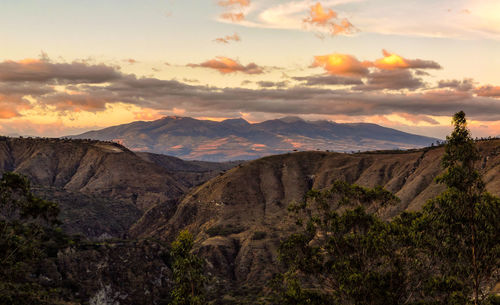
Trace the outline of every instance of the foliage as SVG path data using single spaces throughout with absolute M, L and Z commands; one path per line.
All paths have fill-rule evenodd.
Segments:
M 40 285 L 38 279 L 40 265 L 43 260 L 57 254 L 57 249 L 70 241 L 54 226 L 58 223 L 57 218 L 59 210 L 57 204 L 40 199 L 31 193 L 29 182 L 26 178 L 14 173 L 6 172 L 0 181 L 0 304 L 52 304 L 57 303 L 57 289 L 53 287 Z
M 442 161 L 445 171 L 436 181 L 447 186 L 446 191 L 428 203 L 424 208 L 423 220 L 427 232 L 425 245 L 434 262 L 433 266 L 439 273 L 441 280 L 437 284 L 443 281 L 451 281 L 455 283 L 447 293 L 451 295 L 460 295 L 462 299 L 467 300 L 471 294 L 474 304 L 484 304 L 488 294 L 491 284 L 499 280 L 498 274 L 500 263 L 500 199 L 486 192 L 485 187 L 480 175 L 475 166 L 475 162 L 479 160 L 479 154 L 467 128 L 464 112 L 459 112 L 453 117 L 454 129 L 451 135 L 447 137 L 447 143 L 445 147 L 445 154 Z
M 177 305 L 194 305 L 205 304 L 205 290 L 204 285 L 206 281 L 205 277 L 203 274 L 203 260 L 192 253 L 193 243 L 194 243 L 192 234 L 185 230 L 180 232 L 177 238 L 172 244 L 171 254 L 173 263 L 172 265 L 174 280 L 174 288 L 171 293 L 172 300 L 170 304 Z
M 282 243 L 279 249 L 279 258 L 288 267 L 288 271 L 280 276 L 283 283 L 278 303 L 287 304 L 399 304 L 406 302 L 407 283 L 401 256 L 396 250 L 400 241 L 394 237 L 390 224 L 383 222 L 373 214 L 367 213 L 367 208 L 375 211 L 380 207 L 399 201 L 394 195 L 380 187 L 365 188 L 337 180 L 330 189 L 323 191 L 310 190 L 303 202 L 293 205 L 289 208 L 296 216 L 297 223 L 304 229 L 300 232 L 292 235 Z
M 486 192 L 481 176 L 475 167 L 479 154 L 466 126 L 465 113 L 459 112 L 453 117 L 454 131 L 447 139 L 442 164 L 446 171 L 436 180 L 448 187 L 444 192 L 427 203 L 421 212 L 403 213 L 389 222 L 383 221 L 376 216 L 381 206 L 398 200 L 392 194 L 379 187 L 369 189 L 339 181 L 335 182 L 331 188 L 323 191 L 311 190 L 301 203 L 291 205 L 289 209 L 296 217 L 296 222 L 301 228 L 298 233 L 293 234 L 281 243 L 279 250 L 279 258 L 288 270 L 278 275 L 274 281 L 277 292 L 275 303 L 280 304 L 476 304 L 495 304 L 496 298 L 489 295 L 490 288 L 499 281 L 500 251 L 500 199 Z

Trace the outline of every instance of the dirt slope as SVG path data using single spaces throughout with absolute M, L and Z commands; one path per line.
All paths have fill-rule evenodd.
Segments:
M 429 199 L 442 191 L 443 187 L 435 184 L 434 179 L 441 171 L 440 161 L 443 153 L 443 147 L 404 152 L 384 152 L 353 154 L 345 154 L 322 152 L 304 152 L 272 156 L 243 164 L 191 191 L 183 198 L 176 211 L 160 205 L 150 210 L 131 230 L 134 236 L 153 236 L 168 240 L 173 238 L 179 230 L 187 228 L 196 234 L 200 253 L 208 259 L 214 272 L 240 287 L 246 285 L 262 285 L 276 269 L 276 252 L 280 238 L 294 230 L 294 226 L 287 214 L 287 206 L 294 201 L 299 201 L 310 188 L 321 189 L 329 186 L 333 181 L 340 179 L 366 186 L 382 185 L 400 197 L 402 203 L 384 210 L 381 216 L 389 218 L 405 210 L 418 210 Z M 479 163 L 488 191 L 500 196 L 500 140 L 479 142 L 482 158 Z
M 73 234 L 79 233 L 91 238 L 103 237 L 119 237 L 126 233 L 131 225 L 149 208 L 158 204 L 167 202 L 184 194 L 191 186 L 200 184 L 234 165 L 230 164 L 220 165 L 216 163 L 188 162 L 175 158 L 161 155 L 143 154 L 139 155 L 116 143 L 82 140 L 27 138 L 13 138 L 1 137 L 0 142 L 0 174 L 6 171 L 13 171 L 26 175 L 32 183 L 34 191 L 44 198 L 60 203 L 63 228 L 67 232 Z

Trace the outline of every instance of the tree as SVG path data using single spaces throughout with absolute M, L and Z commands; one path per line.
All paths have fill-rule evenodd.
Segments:
M 204 304 L 205 296 L 205 290 L 204 285 L 206 280 L 203 274 L 203 260 L 192 253 L 193 243 L 194 243 L 192 234 L 188 230 L 183 230 L 172 244 L 171 255 L 173 263 L 172 265 L 174 280 L 174 288 L 171 293 L 172 300 L 170 304 L 177 305 L 199 305 Z
M 0 304 L 56 304 L 58 299 L 57 291 L 51 287 L 41 286 L 38 281 L 39 266 L 43 259 L 58 251 L 52 251 L 60 240 L 61 234 L 56 228 L 59 209 L 57 204 L 37 198 L 30 190 L 29 181 L 24 177 L 14 173 L 6 172 L 0 181 Z
M 471 295 L 473 304 L 482 304 L 487 300 L 489 288 L 499 280 L 498 275 L 500 263 L 500 199 L 486 192 L 481 176 L 476 168 L 476 162 L 480 157 L 478 151 L 467 127 L 467 123 L 464 112 L 460 111 L 453 116 L 454 131 L 448 137 L 442 162 L 445 172 L 437 178 L 438 182 L 446 186 L 446 190 L 440 195 L 434 199 L 429 201 L 424 208 L 422 221 L 426 233 L 421 246 L 426 247 L 438 273 L 434 286 L 442 286 L 445 282 L 448 292 L 447 297 L 441 300 L 445 303 L 468 303 Z
M 279 258 L 289 270 L 278 278 L 282 284 L 278 304 L 401 304 L 406 302 L 409 294 L 404 262 L 405 258 L 397 250 L 399 246 L 399 239 L 393 232 L 391 225 L 379 219 L 374 213 L 381 207 L 399 201 L 394 195 L 380 187 L 370 189 L 340 181 L 336 181 L 331 188 L 323 191 L 311 190 L 306 196 L 304 201 L 298 204 L 291 205 L 290 210 L 296 217 L 297 223 L 302 229 L 282 242 L 279 251 Z

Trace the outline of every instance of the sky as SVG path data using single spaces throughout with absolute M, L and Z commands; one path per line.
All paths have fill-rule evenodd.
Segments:
M 500 0 L 322 0 L 101 0 L 74 1 L 62 0 L 0 0 L 0 135 L 64 136 L 140 120 L 152 120 L 171 115 L 217 120 L 241 117 L 252 123 L 287 116 L 299 116 L 308 120 L 330 120 L 338 122 L 369 122 L 413 133 L 442 138 L 449 134 L 451 116 L 462 109 L 466 112 L 473 137 L 500 136 Z

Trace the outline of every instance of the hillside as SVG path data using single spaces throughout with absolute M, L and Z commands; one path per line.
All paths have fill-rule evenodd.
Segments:
M 329 186 L 333 181 L 340 179 L 370 187 L 381 185 L 395 193 L 402 200 L 398 205 L 389 207 L 380 213 L 382 217 L 388 219 L 405 210 L 419 210 L 428 199 L 443 191 L 443 187 L 435 184 L 434 179 L 441 171 L 442 146 L 404 152 L 395 151 L 351 154 L 320 152 L 300 152 L 267 157 L 240 165 L 194 189 L 184 197 L 175 211 L 163 205 L 150 209 L 131 230 L 133 236 L 162 238 L 170 241 L 181 229 L 188 229 L 196 234 L 200 254 L 207 258 L 212 271 L 239 288 L 249 285 L 261 287 L 277 269 L 276 253 L 280 238 L 293 231 L 295 227 L 287 212 L 287 207 L 291 202 L 299 201 L 310 188 L 321 189 Z M 487 188 L 493 194 L 500 195 L 500 140 L 482 141 L 478 145 L 482 158 L 479 165 Z
M 264 156 L 289 152 L 296 150 L 304 151 L 311 150 L 328 150 L 340 152 L 362 151 L 386 149 L 407 149 L 427 146 L 436 141 L 437 139 L 407 133 L 373 124 L 357 123 L 341 124 L 329 121 L 306 121 L 296 117 L 289 117 L 252 124 L 242 119 L 230 119 L 219 122 L 204 120 L 198 120 L 187 117 L 167 117 L 151 122 L 139 121 L 72 136 L 69 138 L 82 139 L 93 139 L 107 141 L 116 141 L 135 151 L 144 151 L 170 155 L 189 160 L 222 161 L 255 159 Z
M 62 139 L 22 138 L 13 138 L 1 137 L 0 142 L 0 172 L 13 171 L 26 175 L 30 180 L 36 193 L 44 198 L 60 203 L 63 226 L 66 232 L 74 234 L 79 233 L 91 238 L 102 237 L 119 237 L 126 233 L 128 229 L 146 210 L 157 204 L 167 202 L 184 194 L 191 186 L 199 184 L 234 165 L 228 164 L 186 162 L 179 159 L 145 154 L 138 155 L 119 144 L 106 142 Z M 162 161 L 160 165 L 150 160 L 153 159 Z

